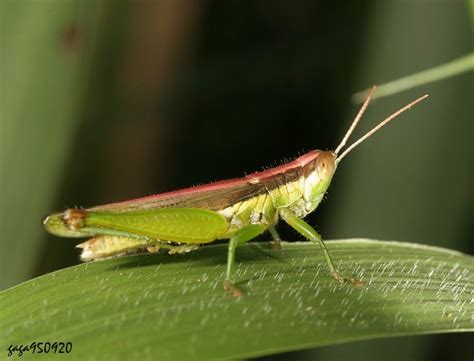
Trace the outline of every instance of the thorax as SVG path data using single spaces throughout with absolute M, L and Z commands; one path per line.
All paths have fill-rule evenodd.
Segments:
M 266 172 L 274 172 L 265 181 L 265 190 L 260 194 L 238 202 L 224 209 L 217 211 L 228 219 L 230 223 L 229 234 L 233 233 L 244 226 L 250 224 L 261 224 L 274 225 L 278 220 L 278 209 L 287 208 L 298 217 L 302 218 L 316 209 L 324 195 L 325 189 L 321 189 L 322 183 L 318 176 L 316 169 L 314 159 L 305 163 L 299 162 L 300 157 L 291 164 L 284 167 L 280 167 L 267 170 Z

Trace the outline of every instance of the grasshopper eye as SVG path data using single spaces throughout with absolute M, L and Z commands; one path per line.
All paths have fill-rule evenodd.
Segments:
M 328 151 L 324 151 L 319 154 L 316 160 L 316 169 L 319 177 L 323 180 L 330 180 L 335 170 L 335 154 Z

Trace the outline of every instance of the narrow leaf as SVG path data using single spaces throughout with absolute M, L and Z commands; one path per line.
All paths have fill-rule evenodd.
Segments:
M 474 52 L 456 59 L 444 64 L 404 77 L 398 79 L 378 86 L 377 91 L 373 97 L 373 99 L 379 98 L 395 94 L 409 89 L 454 76 L 470 71 L 474 70 Z M 369 89 L 367 89 L 353 95 L 353 101 L 356 103 L 361 103 L 367 96 Z
M 236 299 L 224 292 L 222 286 L 226 255 L 226 244 L 210 246 L 189 254 L 172 256 L 164 254 L 138 255 L 79 265 L 31 280 L 0 293 L 0 324 L 2 353 L 11 345 L 29 344 L 34 341 L 71 341 L 74 346 L 67 360 L 133 359 L 148 360 L 172 360 L 235 359 L 363 339 L 431 333 L 474 331 L 474 257 L 449 250 L 414 244 L 356 239 L 328 242 L 328 247 L 342 273 L 363 279 L 362 287 L 338 283 L 330 278 L 319 247 L 309 243 L 284 243 L 282 251 L 270 250 L 267 244 L 255 243 L 239 247 L 237 253 L 239 285 L 246 295 Z M 23 355 L 23 360 L 36 357 L 30 352 Z

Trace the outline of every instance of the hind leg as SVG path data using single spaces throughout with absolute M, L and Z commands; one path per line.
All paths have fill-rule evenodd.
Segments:
M 150 253 L 157 253 L 163 249 L 167 250 L 169 255 L 178 254 L 183 254 L 188 253 L 192 251 L 196 250 L 201 246 L 198 244 L 190 244 L 176 245 L 172 245 L 165 243 L 157 243 L 147 247 L 147 251 Z

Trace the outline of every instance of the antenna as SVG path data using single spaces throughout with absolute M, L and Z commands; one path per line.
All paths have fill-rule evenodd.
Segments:
M 369 104 L 373 94 L 376 90 L 376 86 L 374 84 L 369 91 L 369 92 L 362 106 L 356 116 L 350 127 L 344 136 L 342 140 L 338 146 L 335 151 L 336 156 L 344 146 L 357 125 Z
M 336 158 L 336 163 L 338 163 L 349 153 L 356 147 L 364 141 L 382 128 L 398 116 L 412 107 L 418 103 L 422 101 L 429 96 L 426 94 L 416 99 L 397 111 L 392 114 L 363 136 L 350 145 L 341 155 Z M 367 98 L 348 132 L 350 136 L 349 131 L 353 132 L 352 131 L 355 127 L 354 123 L 357 124 L 356 121 L 358 121 L 359 114 L 366 108 L 375 87 L 372 88 Z M 345 142 L 347 134 L 346 135 L 341 143 Z M 338 149 L 335 153 L 337 154 L 340 147 L 338 145 Z

